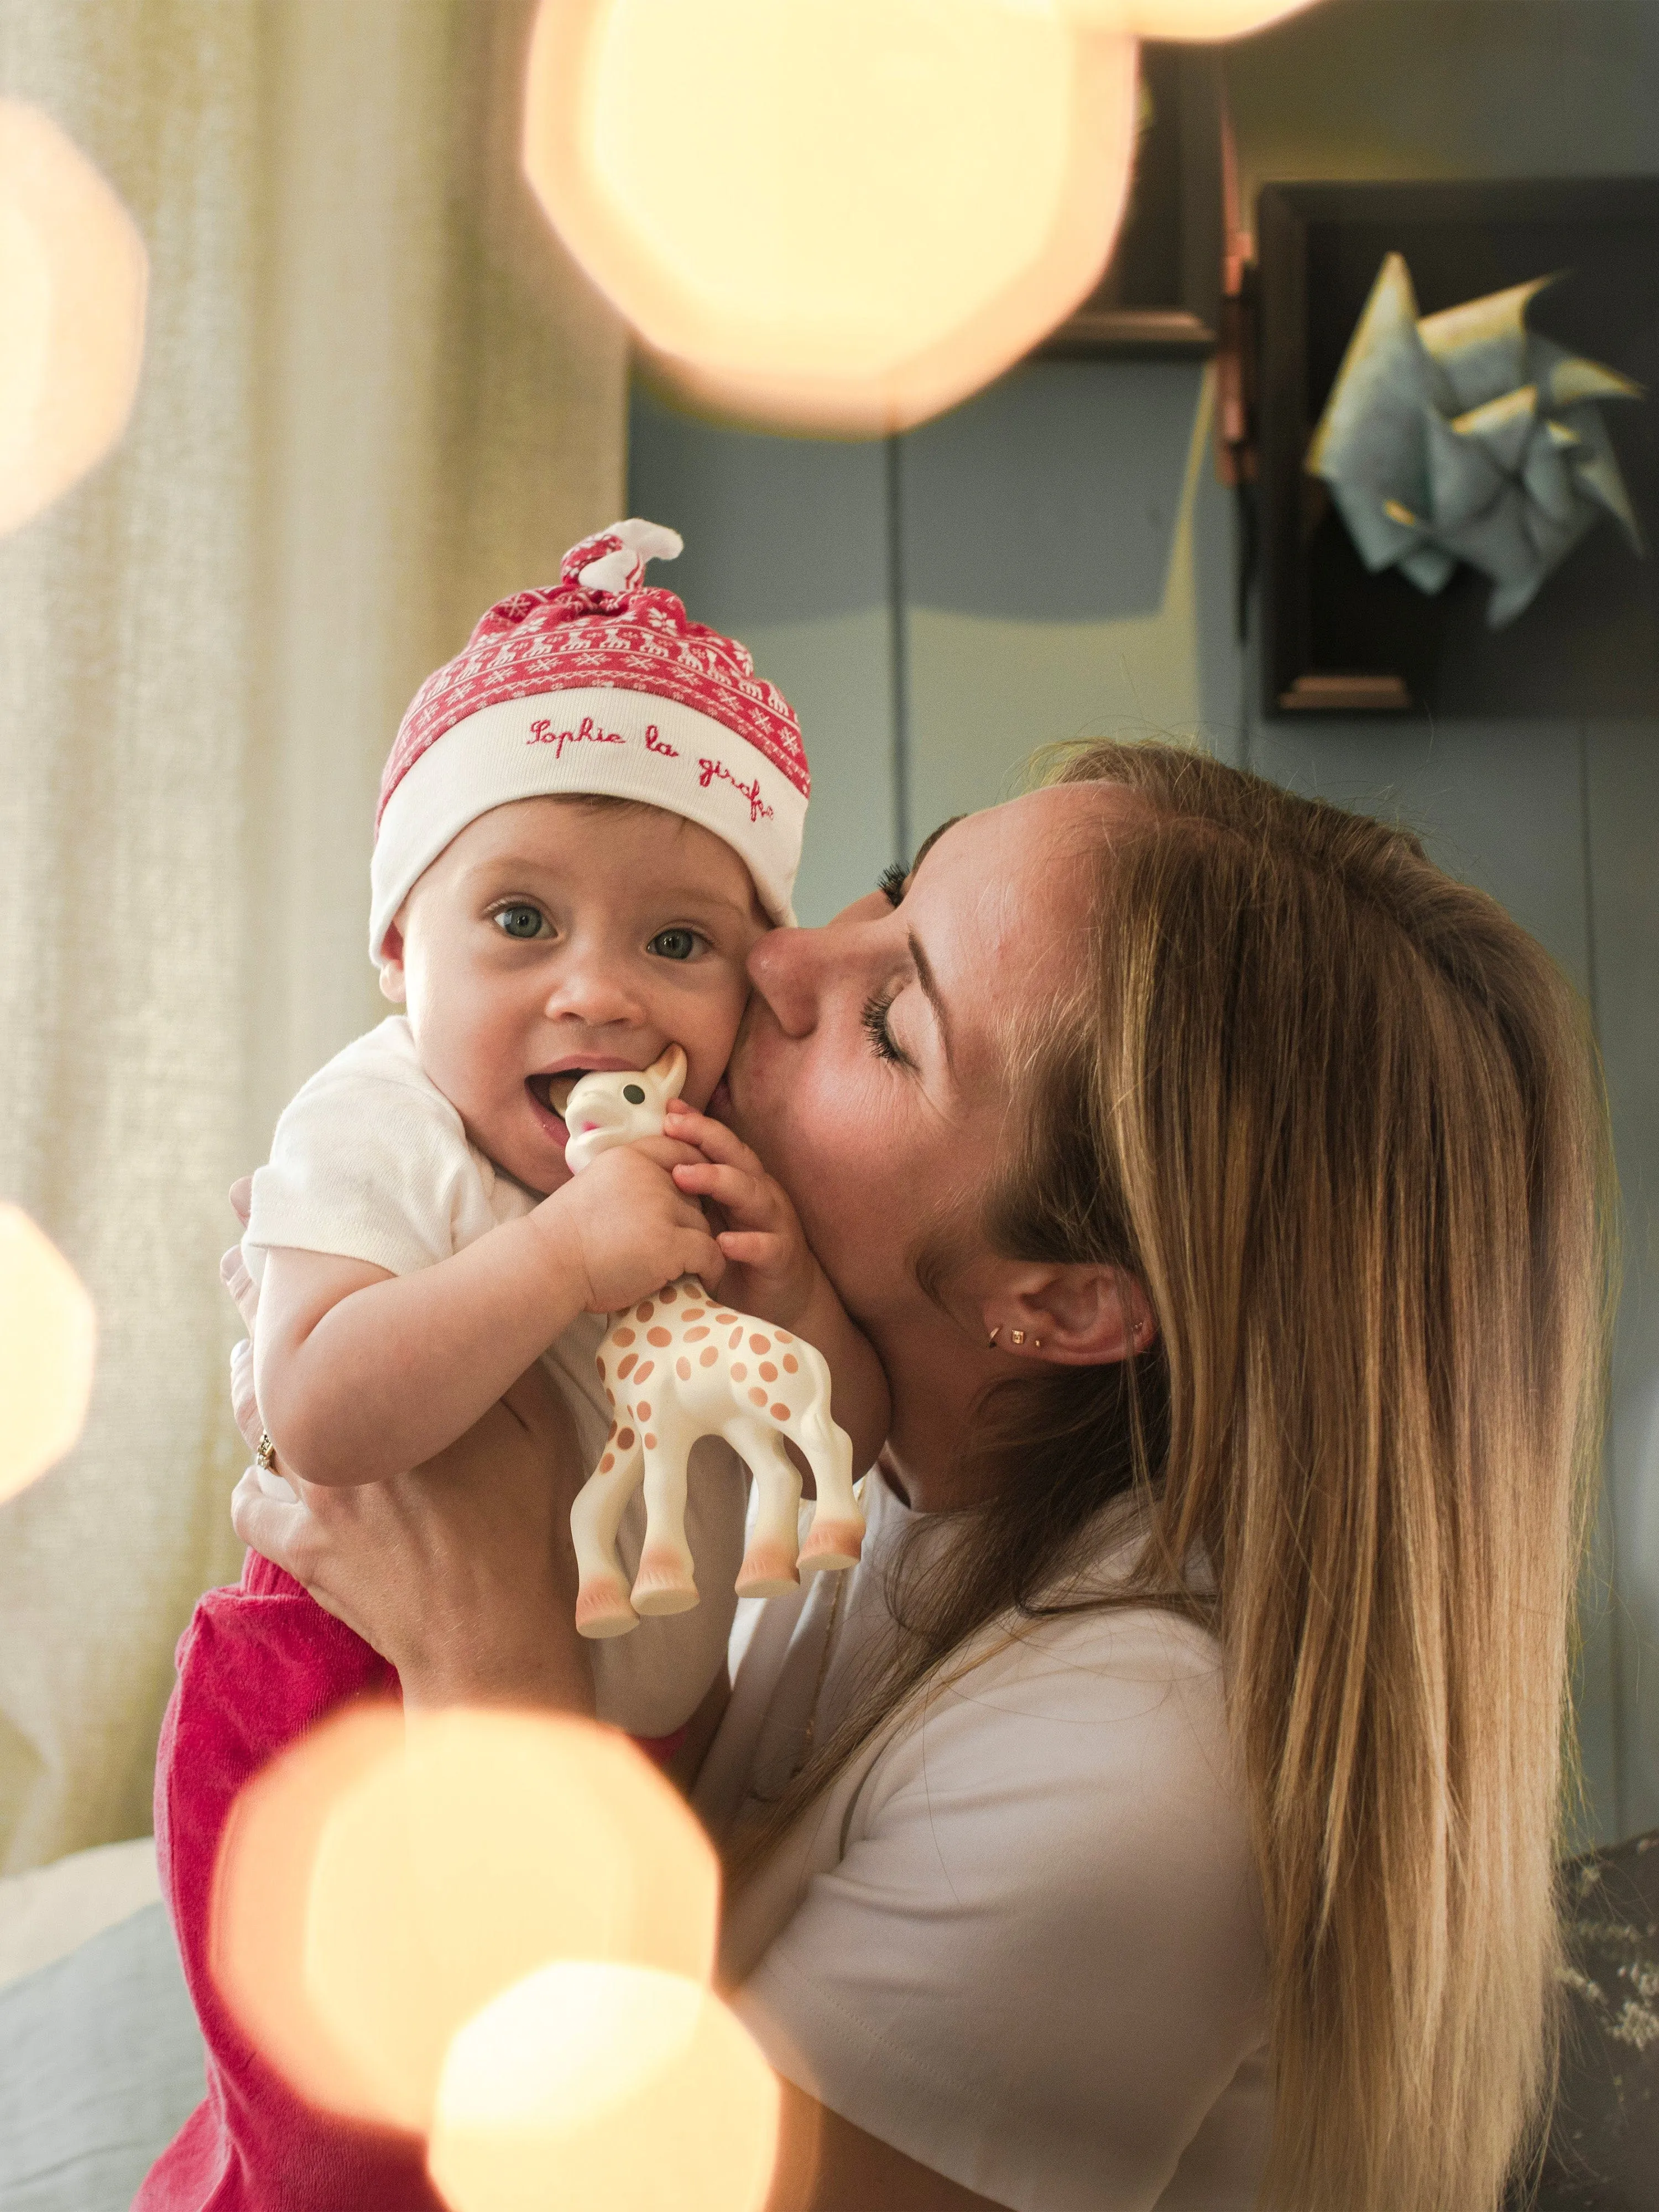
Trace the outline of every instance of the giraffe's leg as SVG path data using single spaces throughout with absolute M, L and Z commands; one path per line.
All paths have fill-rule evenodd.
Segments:
M 726 1424 L 724 1436 L 747 1464 L 756 1484 L 757 1502 L 753 1527 L 736 1585 L 738 1596 L 766 1598 L 783 1595 L 798 1586 L 799 1509 L 801 1486 L 799 1474 L 785 1450 L 779 1433 L 763 1419 L 739 1417 Z
M 864 1517 L 853 1492 L 852 1441 L 830 1415 L 827 1374 L 823 1389 L 801 1414 L 799 1442 L 813 1470 L 817 1495 L 811 1523 L 800 1549 L 799 1564 L 803 1571 L 848 1569 L 859 1559 L 865 1528 Z
M 700 1428 L 665 1395 L 653 1412 L 651 1430 L 644 1435 L 644 1490 L 647 1514 L 646 1535 L 631 1597 L 635 1610 L 644 1615 L 678 1613 L 698 1603 L 691 1557 L 684 1531 L 688 1458 Z
M 616 1538 L 621 1518 L 642 1476 L 645 1458 L 636 1438 L 629 1449 L 618 1449 L 617 1430 L 613 1428 L 599 1465 L 573 1502 L 570 1520 L 580 1576 L 575 1619 L 579 1633 L 595 1639 L 621 1636 L 637 1626 L 638 1617 L 629 1600 L 629 1587 L 616 1555 Z

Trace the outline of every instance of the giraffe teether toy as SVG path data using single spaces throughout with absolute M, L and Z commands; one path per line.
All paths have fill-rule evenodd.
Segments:
M 601 1458 L 571 1509 L 580 1577 L 575 1625 L 584 1636 L 605 1638 L 631 1631 L 641 1615 L 682 1612 L 699 1601 L 683 1522 L 690 1446 L 705 1435 L 722 1436 L 748 1466 L 758 1492 L 757 1510 L 736 1587 L 739 1596 L 775 1596 L 797 1585 L 799 1568 L 842 1571 L 857 1562 L 865 1522 L 853 1491 L 852 1442 L 830 1416 L 831 1376 L 820 1353 L 792 1334 L 711 1297 L 697 1278 L 686 1276 L 612 1318 L 596 1358 L 614 1419 Z M 685 1079 L 685 1054 L 672 1045 L 650 1069 L 588 1073 L 573 1085 L 564 1108 L 568 1163 L 574 1174 L 609 1147 L 662 1134 L 665 1110 Z M 623 1510 L 643 1481 L 647 1532 L 631 1593 L 618 1563 L 614 1543 Z M 785 1437 L 801 1449 L 814 1473 L 817 1500 L 805 1543 L 799 1544 L 799 1474 L 782 1445 Z

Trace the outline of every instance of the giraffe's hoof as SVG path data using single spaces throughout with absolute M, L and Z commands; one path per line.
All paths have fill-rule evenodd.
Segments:
M 780 1542 L 753 1545 L 744 1558 L 734 1588 L 739 1598 L 769 1598 L 785 1595 L 799 1586 L 793 1553 Z
M 676 1552 L 655 1552 L 648 1548 L 643 1553 L 632 1592 L 632 1607 L 642 1616 L 672 1615 L 693 1608 L 699 1601 L 694 1580 L 683 1559 Z
M 596 1640 L 616 1638 L 627 1633 L 637 1626 L 639 1616 L 630 1603 L 627 1588 L 619 1577 L 605 1577 L 584 1582 L 579 1590 L 575 1611 L 575 1624 L 580 1635 Z
M 823 1571 L 849 1569 L 857 1564 L 860 1553 L 864 1529 L 861 1521 L 825 1521 L 816 1516 L 799 1555 L 801 1571 Z

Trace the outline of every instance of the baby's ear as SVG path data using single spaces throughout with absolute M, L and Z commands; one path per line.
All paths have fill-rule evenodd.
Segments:
M 403 941 L 398 927 L 395 923 L 388 927 L 382 942 L 379 975 L 380 988 L 383 996 L 393 1004 L 403 1005 L 406 999 Z

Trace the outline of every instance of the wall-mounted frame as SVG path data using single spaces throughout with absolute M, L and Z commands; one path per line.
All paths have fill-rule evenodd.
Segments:
M 1644 716 L 1659 713 L 1659 558 L 1638 559 L 1611 521 L 1598 524 L 1547 579 L 1533 604 L 1506 629 L 1487 627 L 1488 581 L 1464 566 L 1437 597 L 1425 596 L 1396 570 L 1367 571 L 1323 485 L 1304 469 L 1310 439 L 1385 256 L 1403 254 L 1424 315 L 1548 274 L 1563 272 L 1528 307 L 1528 326 L 1639 381 L 1652 397 L 1606 413 L 1620 467 L 1650 549 L 1659 538 L 1659 179 L 1496 183 L 1267 185 L 1259 198 L 1259 447 L 1261 509 L 1262 705 L 1267 714 L 1419 710 L 1445 716 Z
M 1141 48 L 1141 123 L 1131 198 L 1111 260 L 1096 288 L 1036 351 L 1036 358 L 1204 358 L 1215 349 L 1220 307 L 1223 241 L 1222 179 L 1222 83 L 1218 59 L 1212 48 L 1148 42 Z

